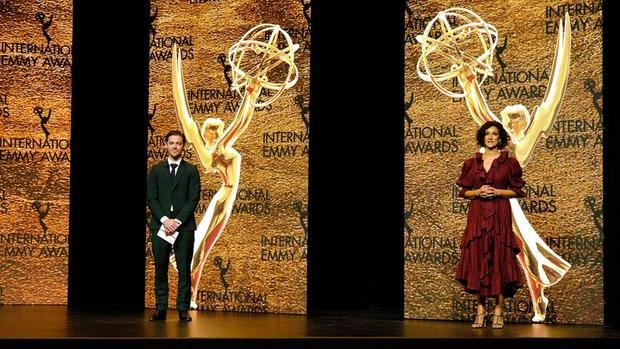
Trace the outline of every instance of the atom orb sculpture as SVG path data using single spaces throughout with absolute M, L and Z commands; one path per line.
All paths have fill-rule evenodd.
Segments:
M 243 89 L 248 87 L 253 89 L 256 84 L 265 89 L 276 91 L 265 101 L 256 101 L 252 104 L 256 107 L 267 106 L 277 99 L 285 90 L 294 86 L 298 79 L 298 70 L 294 62 L 294 54 L 299 49 L 299 45 L 293 43 L 289 35 L 279 25 L 267 24 L 260 24 L 251 29 L 236 43 L 229 48 L 228 57 L 232 72 L 232 84 L 231 89 L 235 90 L 243 97 Z
M 467 96 L 466 92 L 456 93 L 445 87 L 444 82 L 449 81 L 458 76 L 461 69 L 466 66 L 482 76 L 478 84 L 482 85 L 487 76 L 493 73 L 492 64 L 494 52 L 498 39 L 498 33 L 495 27 L 487 23 L 478 15 L 470 10 L 462 8 L 451 8 L 440 12 L 427 24 L 423 34 L 416 36 L 416 40 L 421 44 L 421 53 L 416 66 L 417 73 L 424 80 L 430 82 L 442 93 L 453 98 L 461 98 Z M 434 38 L 430 36 L 430 30 L 437 25 L 441 31 L 441 36 Z M 435 72 L 438 68 L 444 71 Z

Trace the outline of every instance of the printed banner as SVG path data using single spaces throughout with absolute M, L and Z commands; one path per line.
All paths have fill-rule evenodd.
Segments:
M 0 231 L 0 304 L 67 304 L 70 155 L 72 34 L 73 12 L 72 1 L 39 1 L 35 2 L 0 0 Z
M 449 319 L 473 321 L 476 310 L 476 297 L 465 292 L 454 278 L 460 255 L 461 238 L 467 223 L 468 200 L 459 198 L 456 184 L 463 162 L 478 151 L 475 135 L 480 123 L 492 114 L 511 132 L 510 153 L 521 162 L 527 197 L 513 201 L 513 217 L 523 214 L 512 227 L 524 234 L 534 232 L 530 260 L 545 261 L 554 260 L 551 250 L 567 263 L 557 262 L 564 278 L 543 280 L 544 295 L 548 298 L 544 323 L 603 324 L 603 303 L 602 78 L 602 1 L 408 1 L 405 16 L 405 113 L 404 118 L 405 146 L 405 317 L 419 319 Z M 523 273 L 523 286 L 512 299 L 505 300 L 506 322 L 532 322 L 539 302 L 533 302 Z M 534 262 L 532 268 L 556 277 L 552 263 L 542 265 L 540 270 Z M 563 87 L 560 76 L 566 67 L 568 72 L 564 96 L 556 95 Z M 548 108 L 554 98 L 562 101 L 556 116 Z M 565 49 L 569 51 L 566 63 L 561 62 Z M 561 24 L 566 17 L 570 30 Z
M 216 1 L 172 0 L 155 0 L 151 2 L 148 167 L 152 166 L 167 157 L 164 147 L 164 136 L 172 129 L 182 130 L 176 114 L 172 86 L 173 44 L 179 48 L 189 112 L 200 128 L 207 118 L 220 118 L 228 128 L 240 106 L 243 97 L 233 88 L 235 72 L 229 60 L 229 50 L 248 30 L 262 23 L 279 25 L 299 47 L 295 54 L 295 62 L 300 76 L 294 87 L 285 91 L 271 104 L 256 108 L 247 129 L 236 141 L 233 147 L 241 156 L 239 185 L 231 215 L 206 260 L 199 281 L 195 300 L 199 310 L 254 312 L 306 313 L 307 196 L 310 52 L 310 2 L 301 0 L 258 1 L 254 0 Z M 222 179 L 217 174 L 205 171 L 194 145 L 186 148 L 184 159 L 197 166 L 200 172 L 202 188 L 200 202 L 195 212 L 198 224 L 204 219 L 206 209 L 222 185 Z M 146 307 L 154 307 L 154 269 L 150 238 L 147 226 Z M 173 306 L 176 302 L 177 282 L 176 271 L 170 266 L 169 275 L 170 295 L 168 305 Z M 274 91 L 262 88 L 259 102 L 274 97 Z

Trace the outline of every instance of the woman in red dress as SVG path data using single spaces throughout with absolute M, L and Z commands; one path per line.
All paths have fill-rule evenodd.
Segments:
M 507 145 L 508 137 L 501 123 L 490 121 L 482 125 L 477 133 L 477 143 L 485 149 L 464 162 L 461 175 L 456 183 L 461 187 L 460 196 L 470 200 L 468 214 L 467 225 L 461 243 L 461 256 L 456 272 L 456 280 L 463 284 L 465 290 L 478 296 L 477 314 L 472 328 L 481 328 L 486 326 L 487 313 L 485 306 L 487 297 L 496 298 L 492 328 L 503 328 L 504 324 L 503 311 L 504 297 L 513 297 L 517 289 L 521 287 L 521 278 L 516 256 L 520 249 L 520 244 L 512 230 L 512 218 L 509 198 L 524 197 L 525 193 L 521 189 L 524 185 L 521 167 L 516 159 L 508 156 L 508 151 L 501 151 Z

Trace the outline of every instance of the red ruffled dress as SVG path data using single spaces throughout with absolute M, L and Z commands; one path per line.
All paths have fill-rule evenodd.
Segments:
M 512 217 L 510 204 L 508 199 L 501 197 L 486 199 L 476 197 L 469 202 L 467 225 L 461 243 L 461 256 L 456 272 L 456 280 L 462 283 L 467 292 L 487 296 L 496 296 L 501 294 L 511 298 L 522 285 L 520 273 L 516 256 L 520 250 L 520 243 L 512 230 Z M 525 183 L 522 177 L 522 171 L 517 159 L 508 156 L 508 151 L 502 151 L 487 173 L 484 168 L 482 154 L 476 152 L 476 156 L 465 161 L 462 168 L 462 172 L 456 184 L 462 188 L 459 194 L 463 198 L 465 191 L 477 189 L 486 184 L 498 189 L 509 189 L 515 192 L 518 197 L 524 197 L 525 193 L 521 189 Z

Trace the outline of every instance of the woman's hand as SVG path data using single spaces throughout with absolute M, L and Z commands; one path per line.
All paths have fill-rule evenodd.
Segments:
M 508 189 L 497 189 L 488 185 L 485 185 L 480 188 L 480 197 L 487 199 L 489 199 L 497 197 L 501 197 L 509 199 L 512 198 L 516 197 L 516 193 L 512 190 Z
M 473 199 L 477 197 L 479 197 L 485 199 L 489 199 L 494 198 L 494 197 L 503 195 L 503 190 L 494 188 L 489 185 L 484 185 L 478 189 L 467 191 L 464 196 L 465 198 L 469 199 Z
M 479 192 L 479 196 L 482 198 L 487 199 L 492 198 L 498 195 L 499 195 L 498 190 L 494 188 L 489 185 L 484 185 L 478 190 Z

